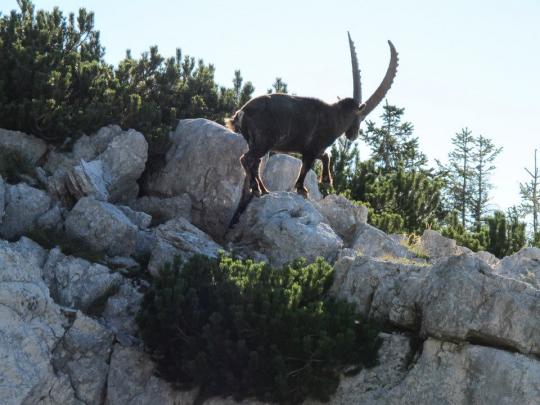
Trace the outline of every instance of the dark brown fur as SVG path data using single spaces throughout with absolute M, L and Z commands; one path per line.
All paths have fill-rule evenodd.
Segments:
M 325 151 L 339 136 L 346 132 L 348 136 L 351 128 L 356 126 L 357 117 L 363 106 L 359 107 L 352 98 L 345 98 L 333 104 L 328 104 L 318 99 L 280 94 L 271 94 L 252 99 L 239 110 L 228 123 L 230 129 L 242 135 L 248 143 L 249 151 L 240 158 L 246 173 L 246 193 L 250 189 L 253 194 L 257 196 L 268 193 L 259 175 L 259 167 L 261 158 L 270 151 L 289 153 L 298 153 L 302 155 L 302 167 L 295 186 L 298 193 L 307 196 L 307 191 L 304 186 L 304 180 L 315 159 L 320 159 L 323 163 L 323 173 L 322 180 L 331 184 L 330 159 Z M 354 137 L 356 132 L 349 136 Z

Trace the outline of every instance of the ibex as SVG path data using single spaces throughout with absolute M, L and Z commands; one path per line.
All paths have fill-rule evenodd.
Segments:
M 257 97 L 249 101 L 236 112 L 227 124 L 230 129 L 243 135 L 248 144 L 249 150 L 240 159 L 246 173 L 246 180 L 242 201 L 246 201 L 246 194 L 259 196 L 268 192 L 259 175 L 260 160 L 268 151 L 293 152 L 302 154 L 302 166 L 294 188 L 306 198 L 308 192 L 304 186 L 304 180 L 315 159 L 320 159 L 323 164 L 322 182 L 331 183 L 330 159 L 325 150 L 344 132 L 350 141 L 356 139 L 360 124 L 366 117 L 382 100 L 390 88 L 397 71 L 398 57 L 395 46 L 389 41 L 391 55 L 390 62 L 384 79 L 376 90 L 365 103 L 362 103 L 360 75 L 354 43 L 348 33 L 352 65 L 353 81 L 353 97 L 342 99 L 333 104 L 328 104 L 318 99 L 281 94 L 271 94 Z

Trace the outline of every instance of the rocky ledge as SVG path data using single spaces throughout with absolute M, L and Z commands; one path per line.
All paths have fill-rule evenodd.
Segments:
M 242 137 L 210 121 L 198 119 L 180 121 L 158 170 L 148 170 L 148 147 L 142 133 L 110 126 L 78 139 L 69 152 L 51 148 L 33 136 L 0 129 L 0 149 L 21 155 L 34 166 L 33 174 L 14 184 L 0 179 L 0 404 L 193 404 L 197 391 L 180 392 L 154 374 L 155 366 L 142 347 L 134 321 L 148 277 L 177 255 L 185 257 L 198 253 L 214 256 L 222 249 L 279 265 L 300 256 L 312 259 L 320 255 L 335 264 L 336 274 L 331 293 L 353 302 L 364 316 L 386 324 L 378 366 L 343 379 L 331 404 L 537 404 L 540 396 L 540 291 L 537 277 L 540 271 L 540 249 L 528 248 L 500 261 L 486 252 L 474 253 L 433 231 L 426 231 L 419 242 L 422 258 L 393 235 L 387 235 L 367 224 L 367 210 L 338 195 L 320 196 L 314 172 L 309 175 L 308 200 L 291 192 L 300 162 L 291 156 L 274 155 L 264 160 L 263 177 L 272 193 L 252 201 L 233 230 L 226 229 L 239 201 L 244 177 L 239 158 L 247 147 Z M 206 404 L 234 403 L 231 399 L 212 398 Z

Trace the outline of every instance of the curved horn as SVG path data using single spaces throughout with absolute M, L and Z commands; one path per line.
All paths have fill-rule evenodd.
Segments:
M 348 37 L 350 49 L 352 67 L 353 83 L 353 98 L 359 106 L 361 103 L 362 98 L 361 91 L 361 86 L 360 73 L 358 65 L 357 55 L 356 53 L 354 44 L 352 40 L 349 31 L 348 33 Z
M 374 109 L 375 109 L 385 96 L 392 84 L 396 74 L 398 65 L 398 54 L 394 46 L 391 41 L 388 41 L 389 47 L 390 47 L 391 57 L 389 65 L 385 76 L 383 80 L 379 86 L 373 94 L 369 98 L 366 102 L 366 105 L 362 112 L 360 116 L 360 120 L 362 120 Z

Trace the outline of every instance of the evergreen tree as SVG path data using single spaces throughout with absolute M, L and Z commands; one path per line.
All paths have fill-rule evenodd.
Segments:
M 426 162 L 426 156 L 419 151 L 417 139 L 412 133 L 413 127 L 411 123 L 400 123 L 404 108 L 398 108 L 387 104 L 382 118 L 383 124 L 379 127 L 372 121 L 364 138 L 370 142 L 373 154 L 371 159 L 361 162 L 357 146 L 346 139 L 340 139 L 332 149 L 332 160 L 334 176 L 334 185 L 336 192 L 343 193 L 352 199 L 366 204 L 370 210 L 369 219 L 371 224 L 389 233 L 406 232 L 422 232 L 425 228 L 438 222 L 444 215 L 440 208 L 441 190 L 443 186 L 443 177 L 423 168 Z M 386 145 L 377 145 L 378 141 Z
M 520 193 L 522 201 L 520 207 L 520 211 L 525 215 L 532 215 L 532 233 L 531 244 L 536 247 L 540 241 L 540 236 L 538 226 L 538 216 L 540 208 L 540 172 L 537 163 L 537 151 L 535 148 L 534 155 L 534 167 L 532 171 L 526 168 L 525 169 L 530 178 L 528 182 L 520 183 Z
M 475 140 L 471 132 L 468 128 L 464 128 L 452 138 L 453 149 L 448 155 L 448 165 L 443 165 L 438 162 L 440 169 L 445 172 L 447 181 L 446 190 L 447 207 L 449 211 L 456 211 L 459 215 L 462 227 L 465 229 L 467 225 L 467 220 L 469 212 L 471 181 L 473 174 L 471 159 Z
M 346 193 L 350 186 L 354 171 L 359 163 L 359 150 L 357 144 L 349 140 L 349 139 L 341 135 L 337 140 L 332 147 L 331 152 L 331 159 L 333 178 L 333 188 L 339 193 Z
M 251 97 L 253 86 L 249 82 L 244 85 L 240 72 L 235 72 L 234 88 L 220 87 L 214 82 L 214 66 L 188 56 L 183 57 L 179 49 L 174 57 L 165 58 L 160 55 L 157 47 L 152 47 L 137 60 L 128 52 L 115 70 L 103 61 L 104 50 L 99 41 L 99 32 L 94 29 L 94 14 L 80 8 L 77 18 L 72 13 L 67 17 L 56 7 L 52 12 L 36 11 L 30 0 L 18 0 L 20 9 L 0 18 L 0 127 L 24 131 L 54 142 L 63 142 L 66 137 L 92 132 L 105 125 L 115 124 L 139 130 L 151 141 L 150 146 L 173 128 L 179 118 L 203 117 L 222 122 Z
M 288 92 L 288 85 L 280 77 L 276 77 L 275 81 L 272 86 L 272 88 L 268 89 L 267 92 L 268 94 L 275 93 L 280 93 L 287 94 Z
M 525 234 L 525 224 L 519 221 L 519 217 L 516 209 L 510 209 L 508 215 L 501 211 L 495 211 L 492 216 L 487 218 L 488 232 L 488 239 L 487 250 L 499 258 L 513 254 L 524 246 L 526 241 Z
M 477 232 L 480 231 L 482 218 L 486 213 L 489 200 L 489 193 L 493 186 L 490 181 L 489 177 L 495 168 L 493 162 L 498 155 L 502 150 L 502 148 L 497 148 L 490 139 L 480 135 L 474 141 L 475 146 L 472 155 L 473 169 L 471 179 L 471 186 L 470 199 L 474 223 Z
M 383 107 L 384 111 L 381 117 L 382 122 L 380 128 L 372 121 L 367 121 L 367 130 L 361 133 L 362 139 L 371 149 L 372 153 L 371 157 L 375 162 L 378 167 L 382 168 L 383 173 L 388 173 L 397 170 L 400 166 L 408 170 L 419 169 L 426 165 L 427 161 L 426 155 L 419 151 L 418 137 L 412 137 L 414 126 L 409 122 L 401 122 L 404 112 L 404 108 L 399 108 L 386 102 Z

